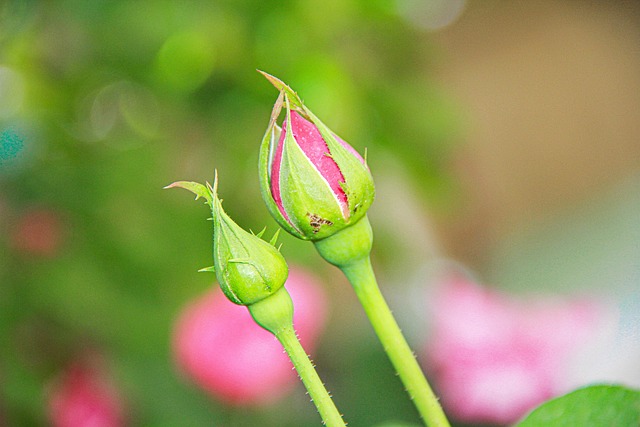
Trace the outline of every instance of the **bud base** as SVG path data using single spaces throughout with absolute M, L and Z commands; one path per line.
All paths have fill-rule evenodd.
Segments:
M 286 289 L 283 287 L 273 294 L 257 302 L 247 306 L 248 309 L 255 322 L 268 331 L 276 335 L 282 330 L 293 325 L 293 304 L 290 295 Z
M 366 215 L 354 224 L 324 239 L 314 242 L 315 247 L 321 256 L 328 262 L 340 268 L 343 268 L 357 261 L 368 257 L 371 251 L 373 239 L 372 228 Z

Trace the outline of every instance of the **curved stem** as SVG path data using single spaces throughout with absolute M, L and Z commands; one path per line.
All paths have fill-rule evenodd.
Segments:
M 425 423 L 430 427 L 449 427 L 449 423 L 435 395 L 427 382 L 425 377 L 389 308 L 379 288 L 368 256 L 354 261 L 346 266 L 339 266 L 352 285 L 378 337 L 404 385 Z
M 329 394 L 314 368 L 314 367 L 308 356 L 298 340 L 293 327 L 287 327 L 280 330 L 275 334 L 277 338 L 281 343 L 291 360 L 324 422 L 327 427 L 346 427 L 341 415 L 334 404 Z
M 283 286 L 272 295 L 247 307 L 253 318 L 259 325 L 275 335 L 282 345 L 292 362 L 325 424 L 330 427 L 346 427 L 342 418 L 304 349 L 298 339 L 293 326 L 293 304 L 289 294 Z

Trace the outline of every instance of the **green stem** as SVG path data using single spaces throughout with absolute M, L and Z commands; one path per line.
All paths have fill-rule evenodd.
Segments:
M 426 424 L 431 427 L 448 427 L 449 423 L 435 395 L 429 385 L 413 353 L 405 339 L 386 302 L 379 288 L 368 256 L 341 268 L 353 287 L 377 335 L 404 385 L 408 393 Z
M 293 305 L 290 296 L 283 286 L 272 295 L 247 307 L 253 318 L 259 325 L 273 334 L 281 343 L 292 362 L 326 426 L 331 427 L 346 427 L 345 423 L 318 375 L 313 365 L 298 339 L 293 326 Z
M 437 399 L 429 385 L 379 289 L 371 264 L 369 255 L 372 247 L 373 239 L 372 228 L 366 216 L 354 224 L 326 238 L 314 242 L 319 253 L 325 260 L 341 269 L 352 285 L 378 337 L 404 385 L 425 423 L 430 427 L 448 427 L 449 424 Z
M 294 331 L 293 326 L 279 331 L 276 336 L 283 346 L 298 373 L 326 426 L 331 427 L 345 427 L 346 425 L 323 384 L 307 354 L 301 345 Z

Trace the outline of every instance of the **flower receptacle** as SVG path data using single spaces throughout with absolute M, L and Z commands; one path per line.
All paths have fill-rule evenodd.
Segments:
M 366 215 L 355 224 L 350 227 L 346 228 L 331 236 L 321 240 L 313 242 L 319 254 L 328 262 L 340 268 L 344 268 L 356 262 L 368 257 L 371 251 L 373 239 L 373 235 L 371 225 Z
M 293 304 L 290 295 L 286 289 L 282 287 L 272 295 L 248 306 L 248 310 L 255 321 L 262 327 L 275 335 L 285 328 L 293 326 Z

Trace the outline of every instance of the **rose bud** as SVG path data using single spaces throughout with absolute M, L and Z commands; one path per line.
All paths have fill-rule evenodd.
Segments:
M 198 183 L 181 181 L 173 183 L 165 188 L 181 187 L 196 194 L 196 200 L 202 196 L 211 207 L 214 228 L 213 237 L 213 248 L 214 266 L 203 269 L 200 271 L 215 271 L 218 282 L 228 299 L 237 304 L 244 305 L 250 305 L 263 300 L 277 292 L 283 285 L 287 277 L 288 269 L 284 258 L 274 246 L 277 235 L 268 243 L 260 238 L 261 234 L 256 236 L 244 230 L 231 219 L 222 208 L 221 202 L 217 195 L 217 175 L 212 188 L 207 182 L 207 187 Z
M 255 323 L 275 336 L 282 346 L 293 364 L 325 424 L 335 426 L 345 426 L 341 414 L 335 406 L 294 330 L 293 300 L 287 290 L 283 286 L 288 274 L 286 262 L 274 245 L 278 232 L 269 244 L 263 241 L 258 236 L 245 232 L 226 215 L 217 196 L 217 176 L 213 187 L 190 182 L 177 182 L 167 187 L 182 187 L 196 194 L 196 199 L 203 197 L 212 208 L 214 227 L 214 267 L 203 269 L 207 271 L 215 270 L 217 278 L 226 297 L 234 303 L 246 306 Z M 274 366 L 264 357 L 249 347 L 250 354 L 258 358 L 260 368 L 274 371 Z M 231 332 L 233 337 L 243 332 L 238 326 L 225 323 L 224 330 Z M 263 394 L 267 397 L 272 394 L 274 387 L 269 387 Z M 240 361 L 240 366 L 249 365 L 248 361 Z M 233 360 L 238 354 L 228 355 Z M 215 351 L 223 351 L 216 347 Z
M 297 382 L 296 374 L 291 368 L 291 363 L 276 339 L 253 321 L 244 308 L 229 303 L 220 291 L 207 292 L 186 305 L 179 315 L 174 327 L 172 345 L 175 362 L 181 372 L 210 395 L 226 403 L 236 405 L 265 405 L 273 403 L 291 391 Z M 328 301 L 323 288 L 316 277 L 299 268 L 292 268 L 286 284 L 296 309 L 293 322 L 297 333 L 306 350 L 312 352 L 326 322 Z
M 260 148 L 260 179 L 262 195 L 271 214 L 286 231 L 301 239 L 315 241 L 323 239 L 358 222 L 363 217 L 373 201 L 375 193 L 373 179 L 364 159 L 348 144 L 338 137 L 309 110 L 291 88 L 273 76 L 263 73 L 268 80 L 281 92 L 274 106 L 269 124 Z M 275 124 L 284 106 L 286 114 L 281 127 Z

